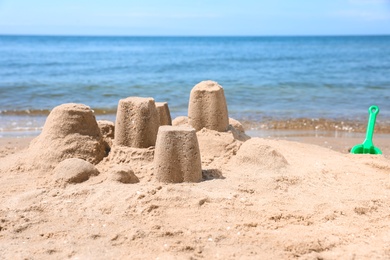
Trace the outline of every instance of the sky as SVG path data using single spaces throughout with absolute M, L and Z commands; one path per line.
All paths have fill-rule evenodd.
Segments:
M 390 0 L 180 0 L 47 0 L 0 0 L 0 34 L 55 35 L 118 35 L 151 36 L 253 36 L 306 35 L 365 35 L 390 34 Z

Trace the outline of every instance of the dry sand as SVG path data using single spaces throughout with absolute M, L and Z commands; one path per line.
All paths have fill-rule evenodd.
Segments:
M 188 119 L 184 117 L 172 121 L 173 126 L 164 126 L 157 132 L 160 122 L 154 99 L 129 98 L 120 101 L 115 125 L 111 122 L 97 122 L 90 107 L 80 104 L 66 104 L 56 107 L 49 115 L 41 134 L 33 139 L 9 139 L 0 141 L 0 259 L 44 259 L 48 258 L 95 259 L 283 259 L 300 257 L 304 259 L 390 259 L 390 233 L 388 229 L 390 222 L 390 140 L 386 134 L 375 140 L 375 144 L 381 148 L 385 155 L 353 155 L 348 153 L 349 148 L 364 141 L 351 138 L 327 141 L 310 135 L 272 134 L 273 138 L 248 138 L 240 122 L 229 118 L 222 87 L 215 82 L 205 81 L 197 85 L 191 93 Z M 316 121 L 309 124 L 319 131 Z M 266 130 L 257 133 L 267 137 Z
M 53 170 L 36 168 L 28 169 L 16 167 L 26 154 L 31 138 L 0 139 L 0 259 L 7 259 L 254 259 L 286 259 L 300 257 L 304 259 L 390 259 L 390 137 L 385 135 L 375 139 L 375 145 L 381 148 L 385 155 L 348 155 L 348 148 L 362 142 L 363 138 L 346 138 L 275 135 L 270 138 L 253 138 L 245 142 L 235 139 L 231 133 L 222 133 L 209 130 L 202 130 L 197 133 L 201 154 L 204 181 L 197 183 L 164 184 L 157 181 L 153 173 L 153 149 L 139 149 L 117 150 L 111 153 L 96 166 L 100 173 L 79 184 L 57 185 Z M 140 182 L 127 184 L 116 181 L 110 175 L 115 165 L 130 166 Z

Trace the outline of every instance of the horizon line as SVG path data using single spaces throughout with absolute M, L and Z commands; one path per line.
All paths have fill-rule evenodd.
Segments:
M 198 37 L 200 38 L 205 37 L 224 38 L 222 37 L 230 38 L 228 37 L 234 38 L 243 37 L 241 38 L 260 37 L 367 37 L 390 36 L 390 34 L 292 34 L 288 35 L 288 34 L 284 35 L 280 34 L 258 35 L 127 35 L 121 34 L 115 35 L 93 34 L 90 35 L 86 34 L 12 34 L 6 33 L 4 34 L 0 33 L 1 37 L 5 36 L 9 36 L 36 37 L 146 37 L 144 38 L 151 37 L 163 37 L 170 38 L 168 37 L 175 38 L 194 38 Z

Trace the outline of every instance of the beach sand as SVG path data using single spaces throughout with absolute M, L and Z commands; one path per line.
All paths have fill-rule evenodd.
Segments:
M 382 149 L 384 155 L 354 155 L 348 153 L 348 149 L 364 140 L 359 136 L 335 137 L 334 132 L 319 136 L 314 132 L 258 131 L 247 131 L 254 137 L 245 142 L 235 139 L 231 133 L 222 133 L 204 129 L 197 133 L 202 159 L 203 181 L 196 183 L 184 183 L 168 184 L 158 182 L 150 168 L 150 158 L 145 155 L 145 162 L 133 161 L 131 165 L 139 179 L 138 183 L 126 184 L 115 181 L 108 175 L 113 164 L 122 164 L 118 154 L 108 156 L 96 166 L 100 173 L 81 183 L 62 186 L 56 183 L 53 171 L 49 169 L 18 167 L 20 156 L 25 154 L 32 138 L 0 138 L 0 259 L 51 259 L 55 258 L 88 259 L 290 259 L 298 257 L 306 259 L 390 259 L 390 172 L 390 139 L 388 135 L 375 136 L 374 144 Z
M 383 150 L 383 155 L 349 154 L 351 147 L 364 141 L 364 134 L 344 131 L 325 131 L 310 123 L 314 130 L 297 131 L 293 128 L 281 130 L 266 129 L 245 131 L 241 123 L 229 117 L 222 87 L 214 81 L 203 81 L 194 87 L 191 93 L 188 116 L 174 119 L 171 126 L 163 126 L 153 98 L 130 97 L 119 101 L 116 122 L 97 121 L 91 108 L 82 104 L 64 104 L 54 108 L 49 115 L 41 133 L 35 138 L 0 138 L 0 259 L 287 259 L 390 259 L 390 156 L 390 139 L 388 134 L 375 135 L 374 144 Z M 167 105 L 163 113 L 170 114 Z

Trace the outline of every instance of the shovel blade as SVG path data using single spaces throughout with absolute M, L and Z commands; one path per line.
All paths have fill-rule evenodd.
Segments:
M 363 144 L 359 144 L 361 145 L 357 145 L 352 148 L 351 151 L 352 154 L 382 154 L 381 150 L 378 148 L 374 146 L 365 147 Z

